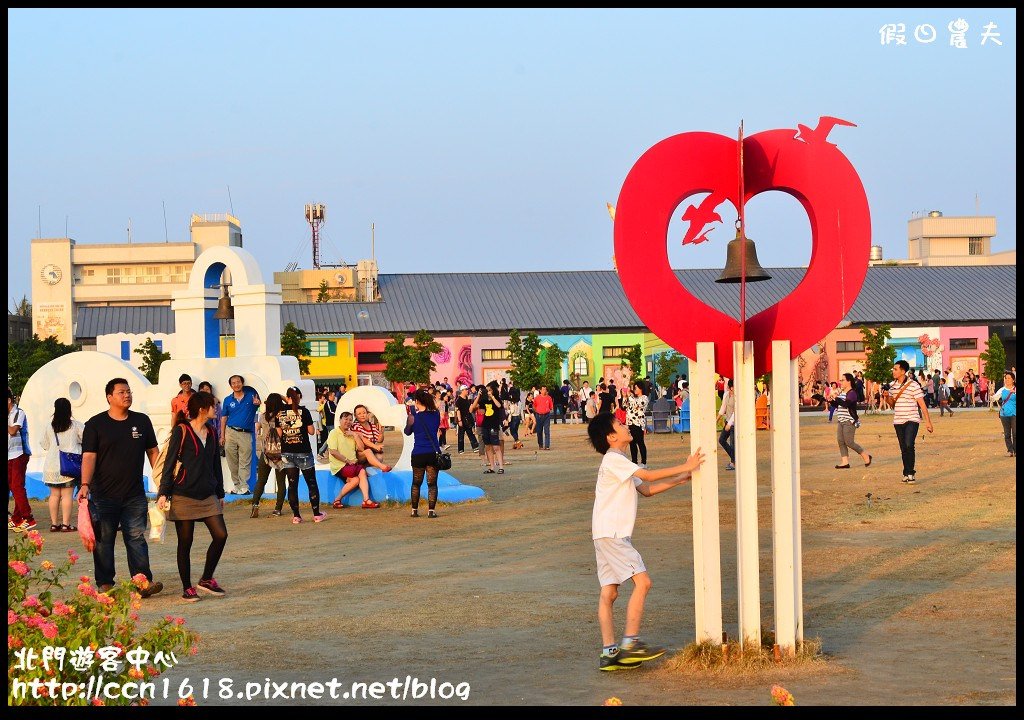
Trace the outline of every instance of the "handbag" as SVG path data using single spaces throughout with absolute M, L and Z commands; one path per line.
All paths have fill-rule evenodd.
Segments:
M 59 453 L 60 475 L 80 481 L 82 472 L 82 454 L 63 451 L 59 450 L 59 440 L 58 433 L 54 433 Z
M 431 437 L 435 450 L 436 465 L 439 470 L 449 470 L 452 466 L 452 461 L 450 453 L 442 452 L 438 446 L 436 436 L 429 433 Z M 416 416 L 418 419 L 419 415 Z
M 166 461 L 166 457 L 170 442 L 170 434 L 161 449 L 155 462 L 152 467 L 154 484 L 159 488 L 162 478 L 163 468 Z M 180 460 L 181 452 L 184 442 L 184 428 L 182 431 L 182 441 L 179 448 L 174 469 L 173 477 L 177 477 L 182 464 Z

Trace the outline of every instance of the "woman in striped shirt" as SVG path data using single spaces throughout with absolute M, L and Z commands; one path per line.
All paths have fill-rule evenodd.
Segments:
M 857 392 L 853 388 L 854 376 L 850 373 L 845 373 L 842 377 L 840 383 L 841 387 L 835 399 L 836 404 L 837 438 L 841 456 L 840 464 L 836 465 L 836 469 L 850 469 L 849 458 L 849 449 L 857 452 L 863 459 L 866 467 L 870 466 L 873 457 L 855 442 L 856 424 L 856 405 L 859 399 Z

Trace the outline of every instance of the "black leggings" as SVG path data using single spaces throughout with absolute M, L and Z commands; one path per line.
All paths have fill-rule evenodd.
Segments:
M 647 450 L 644 437 L 644 429 L 634 425 L 628 425 L 632 438 L 630 445 L 631 458 L 633 463 L 637 463 L 638 453 L 638 448 L 642 464 L 646 465 L 647 461 Z
M 428 510 L 435 510 L 438 491 L 438 469 L 432 465 L 425 468 L 421 468 L 413 467 L 412 471 L 411 502 L 412 509 L 417 509 L 420 497 L 420 489 L 425 475 L 426 475 L 428 487 Z
M 208 549 L 203 573 L 200 580 L 208 580 L 213 578 L 215 570 L 223 552 L 228 535 L 223 515 L 215 515 L 202 519 L 210 532 L 212 540 Z M 175 520 L 175 527 L 178 540 L 177 549 L 177 564 L 184 591 L 191 588 L 190 557 L 191 548 L 193 543 L 195 520 Z
M 299 469 L 295 467 L 285 468 L 285 473 L 288 480 L 288 501 L 294 517 L 300 517 L 298 486 Z M 307 485 L 309 497 L 314 517 L 320 514 L 319 504 L 320 500 L 314 466 L 302 470 L 303 477 Z
M 447 444 L 446 436 L 447 428 L 440 428 L 439 431 L 438 438 L 439 446 L 443 446 Z

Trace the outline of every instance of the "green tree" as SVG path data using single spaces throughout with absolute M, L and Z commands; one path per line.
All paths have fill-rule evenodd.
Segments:
M 655 382 L 661 387 L 667 388 L 673 383 L 675 375 L 678 371 L 679 364 L 685 357 L 673 350 L 660 354 L 656 366 Z
M 998 334 L 992 333 L 986 344 L 987 348 L 985 352 L 980 353 L 980 357 L 984 364 L 984 376 L 997 387 L 1000 387 L 1003 381 L 1003 376 L 1006 371 L 1006 355 L 1004 346 Z
M 316 303 L 327 303 L 330 299 L 330 295 L 327 279 L 321 279 L 317 296 L 315 300 Z
M 67 345 L 59 342 L 53 335 L 41 340 L 35 333 L 30 339 L 8 344 L 8 370 L 9 386 L 15 395 L 21 395 L 28 380 L 35 372 L 52 360 L 69 353 L 81 350 L 81 346 L 76 344 Z
M 640 344 L 636 343 L 622 356 L 621 367 L 629 367 L 631 371 L 631 379 L 637 379 L 643 377 L 644 363 L 644 358 L 642 348 Z
M 509 340 L 506 345 L 511 366 L 509 377 L 518 388 L 528 389 L 532 386 L 540 384 L 541 380 L 540 359 L 541 344 L 538 335 L 529 332 L 524 339 L 518 330 L 514 329 L 510 333 Z
M 158 383 L 160 365 L 165 361 L 171 359 L 171 355 L 167 352 L 162 352 L 160 348 L 153 342 L 152 338 L 148 337 L 144 342 L 132 352 L 142 355 L 143 361 L 140 369 L 150 383 L 154 384 Z
M 896 348 L 885 343 L 891 336 L 891 326 L 883 323 L 874 331 L 864 325 L 861 330 L 866 357 L 864 371 L 864 376 L 868 379 L 878 383 L 886 383 L 892 379 L 892 369 L 896 359 Z
M 383 372 L 386 379 L 393 383 L 404 383 L 411 379 L 411 372 L 408 366 L 410 358 L 405 341 L 405 336 L 399 333 L 393 333 L 390 340 L 385 343 L 382 355 L 382 360 L 386 366 Z
M 296 358 L 299 364 L 301 375 L 309 375 L 311 360 L 307 357 L 303 357 L 308 354 L 309 350 L 306 344 L 306 333 L 291 322 L 288 322 L 281 333 L 281 351 L 282 355 L 290 355 Z
M 542 360 L 543 360 L 540 382 L 548 387 L 552 392 L 561 385 L 561 374 L 562 364 L 567 356 L 567 351 L 563 351 L 558 344 L 552 344 L 541 351 Z
M 385 364 L 384 377 L 393 383 L 402 383 L 411 382 L 419 384 L 429 383 L 431 373 L 437 367 L 431 356 L 443 351 L 443 346 L 439 343 L 425 330 L 420 329 L 413 338 L 411 344 L 406 344 L 406 337 L 399 333 L 392 334 L 391 339 L 385 343 L 382 358 Z
M 23 317 L 31 317 L 32 313 L 32 304 L 28 301 L 27 296 L 24 295 L 20 301 L 15 301 L 14 307 L 12 311 L 12 314 Z
M 409 380 L 418 384 L 429 383 L 431 374 L 436 369 L 436 363 L 432 360 L 432 355 L 441 353 L 444 348 L 439 342 L 435 341 L 431 334 L 422 328 L 414 337 L 412 345 L 407 348 L 409 356 L 409 371 L 411 375 Z

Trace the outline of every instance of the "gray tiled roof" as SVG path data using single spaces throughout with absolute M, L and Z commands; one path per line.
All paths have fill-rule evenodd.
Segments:
M 645 328 L 626 299 L 615 271 L 571 271 L 567 272 L 397 274 L 379 275 L 381 302 L 283 304 L 282 325 L 292 322 L 310 334 L 348 333 L 379 336 L 394 332 L 410 334 L 424 328 L 434 334 L 477 333 L 505 333 L 511 329 L 560 334 L 567 331 L 636 331 Z M 885 323 L 922 325 L 997 324 L 1016 321 L 1016 266 L 950 267 L 870 266 L 861 292 L 847 318 L 856 325 Z M 82 338 L 117 332 L 174 332 L 174 321 L 170 306 L 158 307 L 80 307 L 76 337 Z M 739 313 L 738 285 L 715 284 L 719 269 L 676 270 L 679 281 L 705 302 L 734 317 Z M 773 279 L 747 285 L 748 316 L 758 313 L 791 292 L 805 275 L 806 268 L 767 268 Z M 234 332 L 231 321 L 221 327 L 228 333 Z

